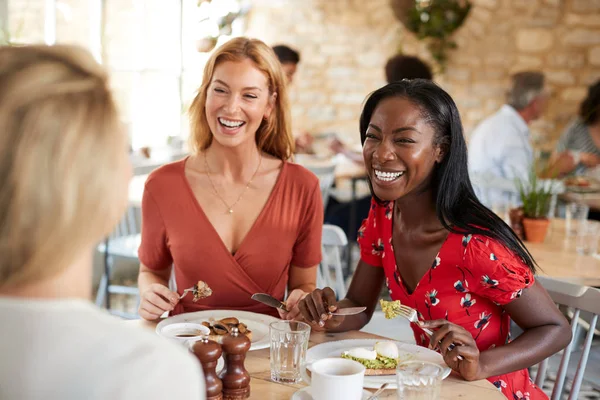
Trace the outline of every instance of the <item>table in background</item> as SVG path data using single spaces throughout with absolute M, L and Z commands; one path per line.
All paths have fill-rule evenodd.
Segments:
M 560 194 L 559 197 L 562 201 L 567 202 L 573 202 L 585 204 L 589 206 L 591 211 L 600 212 L 600 193 L 582 193 L 568 192 Z
M 270 372 L 269 349 L 249 351 L 245 362 L 245 366 L 251 377 L 251 399 L 272 400 L 289 400 L 294 393 L 307 385 L 301 384 L 284 384 L 271 381 Z M 484 399 L 488 400 L 501 399 L 506 400 L 499 390 L 487 380 L 468 382 L 452 374 L 442 383 L 442 393 L 440 399 L 444 400 L 465 399 Z M 325 342 L 348 339 L 369 339 L 382 337 L 363 332 L 352 331 L 341 333 L 311 333 L 309 347 Z M 155 329 L 156 323 L 140 320 L 123 322 L 148 329 Z M 378 399 L 396 399 L 396 390 L 386 390 Z
M 595 256 L 578 254 L 575 249 L 576 236 L 570 237 L 566 235 L 565 219 L 552 219 L 546 239 L 543 243 L 533 243 L 525 242 L 526 246 L 536 261 L 539 266 L 538 274 L 544 276 L 588 286 L 600 286 L 600 259 Z

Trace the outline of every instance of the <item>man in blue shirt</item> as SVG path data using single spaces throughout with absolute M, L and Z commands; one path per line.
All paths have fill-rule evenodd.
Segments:
M 534 161 L 534 157 L 530 137 L 529 124 L 540 117 L 545 111 L 549 97 L 545 85 L 544 75 L 539 72 L 526 71 L 518 73 L 512 76 L 512 84 L 507 97 L 507 102 L 497 112 L 480 123 L 473 132 L 469 144 L 469 168 L 474 187 L 481 201 L 489 207 L 504 206 L 510 206 L 518 204 L 516 179 L 527 181 Z

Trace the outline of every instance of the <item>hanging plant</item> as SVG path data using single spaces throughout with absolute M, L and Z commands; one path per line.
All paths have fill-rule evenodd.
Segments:
M 415 34 L 418 39 L 426 41 L 433 58 L 444 68 L 448 57 L 447 52 L 457 47 L 456 43 L 452 39 L 453 34 L 464 22 L 471 8 L 470 0 L 392 0 L 392 6 L 397 17 L 403 22 L 407 29 Z
M 238 19 L 245 16 L 249 10 L 249 6 L 243 4 L 243 0 L 239 0 L 232 2 L 228 2 L 220 0 L 198 0 L 197 5 L 201 17 L 198 22 L 199 29 L 202 33 L 196 41 L 196 47 L 199 52 L 209 52 L 214 49 L 220 36 L 227 36 L 232 35 L 234 22 Z

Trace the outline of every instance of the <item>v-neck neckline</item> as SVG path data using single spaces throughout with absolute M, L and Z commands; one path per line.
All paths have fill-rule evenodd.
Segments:
M 209 229 L 216 238 L 223 250 L 228 254 L 231 259 L 237 263 L 237 259 L 245 245 L 250 240 L 254 230 L 256 229 L 266 213 L 266 211 L 271 205 L 276 193 L 280 188 L 283 176 L 287 168 L 287 162 L 283 161 L 282 165 L 275 183 L 267 200 L 257 217 L 237 248 L 233 253 L 228 249 L 223 240 L 214 227 L 208 218 L 194 193 L 185 173 L 185 167 L 190 156 L 187 156 L 182 163 L 181 176 L 184 182 L 184 184 L 195 206 L 204 220 L 210 227 Z
M 420 288 L 423 281 L 427 276 L 431 274 L 432 270 L 438 267 L 439 265 L 434 266 L 442 253 L 446 244 L 453 233 L 450 231 L 442 243 L 434 259 L 430 263 L 428 268 L 423 275 L 418 281 L 415 287 L 412 291 L 409 291 L 405 281 L 400 272 L 395 256 L 395 251 L 393 243 L 394 215 L 394 211 L 395 201 L 392 207 L 392 216 L 390 226 L 390 247 L 392 254 L 392 259 L 394 263 L 394 274 L 398 277 L 397 282 L 404 294 L 409 298 L 413 296 L 418 290 Z

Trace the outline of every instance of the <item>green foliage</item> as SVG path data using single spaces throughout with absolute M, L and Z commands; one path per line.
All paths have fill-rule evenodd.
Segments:
M 520 197 L 522 203 L 523 213 L 526 218 L 539 219 L 547 218 L 550 206 L 552 194 L 551 189 L 551 185 L 546 185 L 542 182 L 540 182 L 535 171 L 533 167 L 529 175 L 529 182 L 524 182 L 523 180 L 517 179 L 517 185 Z
M 453 49 L 457 47 L 456 43 L 451 39 L 451 35 L 463 24 L 471 8 L 471 3 L 467 0 L 416 0 L 414 4 L 408 11 L 406 25 L 407 29 L 414 33 L 421 40 L 426 40 L 432 55 L 443 69 L 448 57 L 447 53 L 449 49 Z

